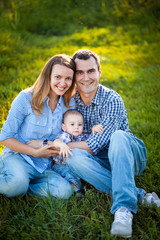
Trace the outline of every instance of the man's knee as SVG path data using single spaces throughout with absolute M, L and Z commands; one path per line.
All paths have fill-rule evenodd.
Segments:
M 121 130 L 118 130 L 114 132 L 111 137 L 110 141 L 110 145 L 116 145 L 114 146 L 119 147 L 124 144 L 128 142 L 129 142 L 129 136 L 126 132 Z
M 126 137 L 126 134 L 128 134 L 124 131 L 120 130 L 116 130 L 111 136 L 111 141 L 115 139 L 120 139 Z

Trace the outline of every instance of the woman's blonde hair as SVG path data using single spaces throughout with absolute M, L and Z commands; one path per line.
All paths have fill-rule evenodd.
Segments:
M 31 88 L 32 90 L 32 96 L 31 103 L 34 111 L 36 115 L 40 115 L 38 114 L 42 113 L 44 103 L 44 99 L 49 95 L 50 89 L 51 74 L 53 66 L 57 64 L 65 66 L 73 70 L 75 74 L 76 66 L 74 60 L 70 56 L 63 54 L 58 54 L 60 55 L 56 55 L 49 59 L 49 60 L 45 65 L 38 78 L 34 84 Z M 70 100 L 75 91 L 75 75 L 74 73 L 72 84 L 71 86 L 63 96 L 65 106 L 66 106 L 68 109 Z

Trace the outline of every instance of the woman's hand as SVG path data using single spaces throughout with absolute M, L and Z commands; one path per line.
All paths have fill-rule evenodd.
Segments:
M 57 156 L 58 153 L 59 155 L 59 149 L 56 148 L 52 145 L 46 145 L 46 146 L 39 148 L 34 148 L 34 153 L 32 154 L 33 156 L 39 158 L 37 157 L 48 158 L 52 156 Z
M 41 148 L 43 145 L 43 141 L 41 140 L 32 140 L 26 143 L 26 144 L 31 147 L 37 149 Z

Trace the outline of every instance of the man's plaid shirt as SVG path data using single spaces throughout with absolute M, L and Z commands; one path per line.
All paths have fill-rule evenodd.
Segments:
M 116 130 L 122 130 L 126 132 L 131 135 L 132 135 L 128 124 L 127 113 L 122 99 L 118 93 L 99 84 L 97 92 L 94 98 L 89 105 L 85 106 L 81 100 L 81 98 L 77 90 L 76 93 L 74 97 L 77 106 L 76 109 L 80 111 L 82 114 L 84 118 L 84 130 L 90 132 L 91 132 L 92 127 L 98 124 L 102 124 L 104 130 L 103 134 L 100 134 L 96 133 L 91 135 L 86 141 L 88 145 L 94 154 L 96 154 L 101 150 L 106 147 L 108 147 L 111 136 Z

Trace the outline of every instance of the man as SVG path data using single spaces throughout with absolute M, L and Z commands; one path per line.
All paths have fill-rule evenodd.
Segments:
M 77 108 L 84 116 L 84 129 L 90 131 L 93 126 L 101 123 L 103 127 L 103 134 L 94 133 L 86 141 L 70 143 L 68 144 L 72 149 L 72 154 L 67 161 L 68 164 L 73 173 L 82 179 L 91 184 L 99 190 L 112 195 L 113 203 L 110 213 L 114 214 L 114 221 L 111 228 L 111 234 L 126 237 L 131 237 L 132 233 L 132 227 L 133 213 L 137 213 L 137 202 L 139 198 L 142 202 L 146 201 L 149 206 L 153 203 L 160 207 L 160 200 L 155 193 L 150 194 L 146 194 L 145 190 L 136 188 L 135 184 L 134 175 L 140 175 L 146 167 L 146 149 L 144 144 L 142 141 L 132 134 L 129 128 L 126 110 L 122 100 L 118 93 L 99 84 L 99 79 L 101 75 L 100 62 L 98 56 L 90 50 L 83 49 L 77 51 L 73 56 L 76 63 L 76 72 L 75 76 L 76 80 L 77 90 L 75 97 Z

